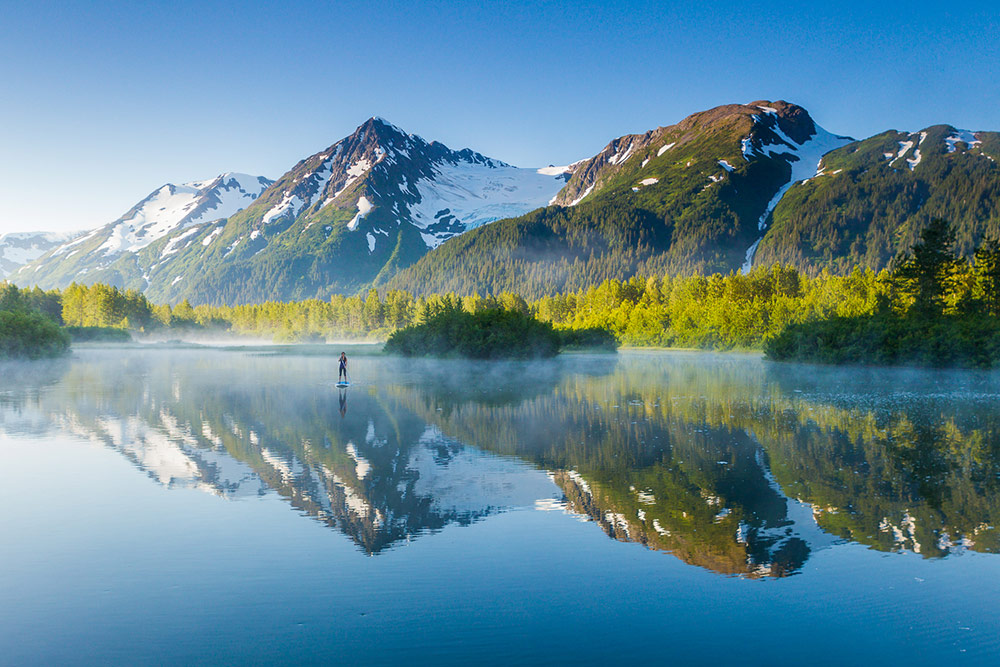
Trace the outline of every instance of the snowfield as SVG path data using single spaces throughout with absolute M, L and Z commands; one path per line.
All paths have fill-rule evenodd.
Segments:
M 473 162 L 459 161 L 455 163 L 443 162 L 434 165 L 435 175 L 433 179 L 422 178 L 411 184 L 410 191 L 418 194 L 419 202 L 407 205 L 412 223 L 421 230 L 421 235 L 428 248 L 436 247 L 446 240 L 460 233 L 499 219 L 517 216 L 547 205 L 566 184 L 565 175 L 571 167 L 520 168 L 507 165 L 491 166 Z
M 202 223 L 229 217 L 250 204 L 271 183 L 266 179 L 239 173 L 227 173 L 210 180 L 188 183 L 179 186 L 168 184 L 156 191 L 110 226 L 107 238 L 98 250 L 108 256 L 126 252 L 135 252 L 178 229 L 183 229 Z
M 957 130 L 945 139 L 948 153 L 954 153 L 957 149 L 957 142 L 965 143 L 969 149 L 973 148 L 982 142 L 977 138 L 975 133 L 967 130 Z
M 770 201 L 758 221 L 758 229 L 762 234 L 746 251 L 742 272 L 747 273 L 751 270 L 754 255 L 766 229 L 768 218 L 784 196 L 794 184 L 815 177 L 820 169 L 820 164 L 824 155 L 851 142 L 850 138 L 835 135 L 815 124 L 815 133 L 800 145 L 782 132 L 775 121 L 774 127 L 771 128 L 780 140 L 778 143 L 755 146 L 749 137 L 742 140 L 743 156 L 749 161 L 752 157 L 761 156 L 780 157 L 787 156 L 791 169 L 790 179 L 781 187 Z M 766 111 L 770 116 L 772 111 Z
M 21 266 L 33 261 L 48 251 L 83 235 L 83 232 L 54 233 L 46 232 L 13 232 L 5 234 L 0 234 L 0 279 L 5 278 Z

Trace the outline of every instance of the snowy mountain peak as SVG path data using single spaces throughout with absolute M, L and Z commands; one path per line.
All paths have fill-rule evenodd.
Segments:
M 756 224 L 761 236 L 747 249 L 742 270 L 746 274 L 752 269 L 754 256 L 768 226 L 770 216 L 781 200 L 792 186 L 815 177 L 821 172 L 821 164 L 823 156 L 854 141 L 851 137 L 832 134 L 815 123 L 804 108 L 782 102 L 770 103 L 756 102 L 750 105 L 758 108 L 762 113 L 753 115 L 754 127 L 742 141 L 742 154 L 747 161 L 768 157 L 786 160 L 791 168 L 789 179 L 778 190 L 768 203 Z
M 349 136 L 298 164 L 260 198 L 268 205 L 259 222 L 277 232 L 304 214 L 308 219 L 329 207 L 352 212 L 346 225 L 348 232 L 361 231 L 367 240 L 367 252 L 373 253 L 381 238 L 403 225 L 413 225 L 419 230 L 426 247 L 434 247 L 450 237 L 487 222 L 522 213 L 546 204 L 565 183 L 565 169 L 553 174 L 531 169 L 520 169 L 467 148 L 456 151 L 439 142 L 428 142 L 378 117 L 372 117 L 362 124 Z
M 106 269 L 123 258 L 131 257 L 157 241 L 176 233 L 190 234 L 184 230 L 229 217 L 252 203 L 273 182 L 263 177 L 228 171 L 213 178 L 175 185 L 168 183 L 155 190 L 112 223 L 71 238 L 63 239 L 55 247 L 47 246 L 44 253 L 37 253 L 28 260 L 32 263 L 18 267 L 16 279 L 63 286 L 74 280 L 82 280 Z M 105 280 L 118 280 L 112 276 L 105 276 Z M 169 246 L 164 255 L 170 253 Z
M 787 155 L 794 155 L 807 143 L 812 146 L 833 144 L 835 148 L 854 140 L 849 137 L 833 135 L 816 124 L 805 109 L 783 101 L 773 102 L 761 101 L 751 103 L 748 107 L 755 108 L 760 111 L 752 115 L 754 125 L 750 132 L 742 141 L 742 153 L 748 162 L 756 157 Z
M 137 251 L 174 231 L 204 222 L 226 218 L 249 205 L 272 183 L 267 178 L 232 172 L 228 172 L 208 180 L 191 182 L 180 185 L 166 184 L 148 196 L 119 219 L 106 227 L 106 238 L 98 250 L 107 255 Z

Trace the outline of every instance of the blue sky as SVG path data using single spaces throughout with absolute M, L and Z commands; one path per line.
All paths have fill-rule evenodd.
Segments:
M 0 231 L 87 228 L 110 222 L 159 185 L 203 179 L 230 170 L 277 177 L 303 158 L 335 142 L 372 115 L 381 115 L 408 131 L 458 148 L 467 147 L 524 167 L 567 163 L 596 153 L 613 137 L 675 122 L 691 113 L 725 103 L 778 98 L 802 104 L 829 131 L 863 137 L 890 128 L 912 130 L 943 121 L 967 129 L 1000 129 L 1000 12 L 995 3 L 863 2 L 859 3 L 677 2 L 308 2 L 262 3 L 2 2 L 0 16 Z

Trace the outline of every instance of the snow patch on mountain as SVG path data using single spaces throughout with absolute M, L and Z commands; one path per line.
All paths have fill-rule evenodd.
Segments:
M 224 226 L 220 225 L 207 235 L 202 241 L 202 245 L 206 247 L 210 245 L 219 234 L 221 234 L 224 229 Z
M 570 203 L 569 206 L 575 206 L 578 204 L 592 192 L 596 184 L 592 184 L 587 187 L 581 195 Z
M 277 220 L 284 218 L 294 218 L 307 202 L 292 192 L 286 192 L 280 202 L 273 207 L 262 217 L 262 224 L 269 224 Z
M 607 162 L 613 165 L 623 164 L 631 155 L 633 150 L 633 145 L 631 142 L 628 147 L 624 153 L 616 153 L 607 159 Z
M 190 227 L 201 223 L 228 217 L 250 204 L 271 183 L 265 178 L 228 172 L 213 179 L 177 185 L 167 184 L 150 195 L 107 229 L 108 235 L 98 251 L 106 255 L 137 251 L 176 230 Z
M 672 142 L 661 147 L 657 152 L 657 157 L 662 156 L 665 152 L 673 147 L 677 142 Z
M 499 219 L 521 215 L 534 209 L 546 206 L 565 184 L 565 175 L 571 167 L 545 167 L 540 169 L 520 168 L 495 162 L 491 164 L 459 160 L 455 162 L 440 162 L 434 165 L 434 178 L 422 178 L 410 184 L 409 191 L 417 195 L 420 201 L 406 205 L 413 223 L 418 228 L 427 247 L 433 249 L 452 236 Z
M 373 207 L 372 203 L 364 196 L 359 198 L 357 205 L 357 212 L 350 222 L 348 223 L 347 228 L 352 231 L 356 230 L 357 226 L 361 219 L 371 211 Z
M 162 258 L 178 252 L 183 246 L 181 244 L 183 240 L 201 231 L 199 228 L 192 228 L 171 239 L 167 244 L 161 254 Z
M 768 218 L 783 197 L 794 184 L 816 176 L 819 171 L 823 156 L 831 151 L 850 143 L 850 138 L 832 134 L 814 123 L 815 133 L 800 145 L 780 130 L 776 121 L 772 129 L 781 141 L 781 145 L 772 144 L 754 147 L 749 137 L 743 140 L 744 155 L 746 158 L 748 142 L 753 155 L 767 154 L 773 157 L 784 157 L 789 160 L 791 171 L 790 179 L 780 188 L 768 204 L 758 221 L 758 229 L 762 234 L 747 250 L 742 268 L 742 273 L 748 273 L 752 267 L 753 257 L 767 227 Z
M 71 241 L 83 235 L 83 232 L 52 233 L 48 232 L 13 232 L 0 235 L 0 278 L 5 278 L 21 266 L 33 261 L 52 249 Z
M 899 150 L 895 158 L 890 162 L 890 166 L 891 166 L 905 155 L 913 147 L 914 143 L 912 140 L 898 142 Z
M 917 143 L 917 147 L 914 152 L 914 157 L 906 160 L 906 161 L 911 172 L 917 166 L 921 162 L 922 158 L 920 147 L 928 135 L 926 132 L 921 132 L 919 141 Z
M 977 138 L 975 133 L 967 130 L 956 130 L 944 140 L 947 145 L 947 153 L 955 153 L 957 149 L 957 142 L 965 143 L 970 149 L 982 142 Z

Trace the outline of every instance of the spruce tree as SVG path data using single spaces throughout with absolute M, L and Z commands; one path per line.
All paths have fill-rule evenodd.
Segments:
M 974 273 L 976 285 L 976 290 L 986 312 L 992 315 L 1000 314 L 1000 242 L 995 238 L 984 241 L 976 251 L 974 257 Z
M 948 293 L 957 270 L 959 261 L 952 250 L 955 240 L 955 236 L 946 220 L 939 218 L 934 218 L 921 233 L 921 240 L 911 248 L 910 255 L 897 258 L 897 265 L 892 274 L 893 284 L 897 291 L 912 302 L 909 312 L 922 316 L 934 317 L 943 311 L 945 297 Z

